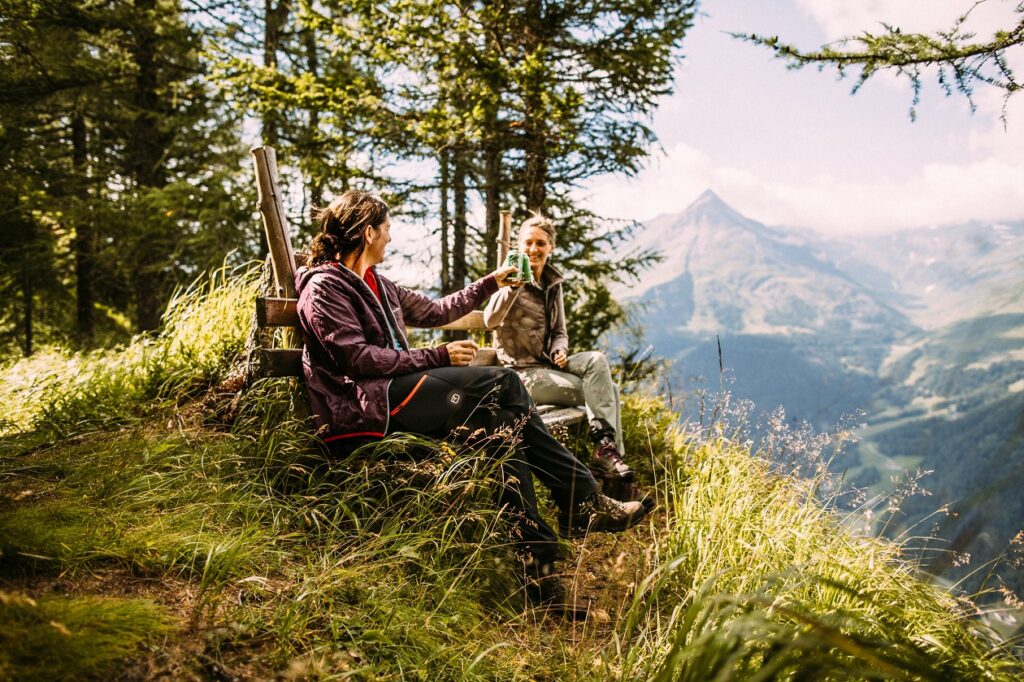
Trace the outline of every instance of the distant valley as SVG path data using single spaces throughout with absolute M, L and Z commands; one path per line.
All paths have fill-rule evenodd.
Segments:
M 758 414 L 783 405 L 788 419 L 827 429 L 848 415 L 864 411 L 860 442 L 837 464 L 855 484 L 876 493 L 891 486 L 890 477 L 911 466 L 935 471 L 922 482 L 934 496 L 909 498 L 903 505 L 901 521 L 889 530 L 897 534 L 946 503 L 954 513 L 938 520 L 937 534 L 974 559 L 961 573 L 1002 552 L 1024 522 L 1024 350 L 1024 221 L 996 225 L 976 223 L 898 232 L 890 235 L 839 239 L 804 230 L 769 227 L 743 216 L 709 190 L 682 213 L 652 219 L 640 234 L 635 246 L 660 250 L 664 260 L 645 274 L 640 284 L 621 294 L 657 355 L 671 360 L 673 389 L 685 397 L 701 388 L 717 390 L 720 384 L 717 343 L 720 338 L 728 388 L 736 399 L 752 400 Z M 1002 571 L 1017 588 L 1024 586 L 1024 571 Z M 948 568 L 944 553 L 928 556 L 935 571 Z M 926 534 L 930 527 L 911 530 L 914 535 Z

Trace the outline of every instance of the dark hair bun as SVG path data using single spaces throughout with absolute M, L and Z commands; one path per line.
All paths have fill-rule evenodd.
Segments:
M 359 190 L 350 190 L 345 192 L 324 208 L 313 210 L 314 219 L 320 223 L 320 232 L 314 239 L 310 248 L 311 253 L 310 262 L 315 266 L 336 259 L 340 253 L 343 257 L 354 252 L 361 252 L 364 246 L 365 231 L 368 227 L 381 225 L 387 219 L 389 210 L 386 204 L 377 196 Z

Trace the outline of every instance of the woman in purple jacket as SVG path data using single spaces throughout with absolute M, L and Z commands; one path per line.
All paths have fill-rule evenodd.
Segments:
M 438 326 L 458 318 L 478 307 L 502 286 L 509 286 L 514 267 L 501 269 L 438 301 L 398 286 L 375 272 L 375 266 L 383 261 L 391 230 L 388 207 L 379 197 L 358 191 L 345 192 L 320 213 L 321 231 L 312 242 L 310 266 L 297 271 L 298 311 L 304 339 L 303 370 L 313 415 L 324 442 L 336 449 L 366 438 L 381 438 L 393 432 L 411 432 L 442 439 L 461 426 L 491 434 L 505 428 L 520 429 L 514 453 L 502 461 L 500 502 L 509 512 L 512 534 L 527 569 L 527 593 L 532 600 L 574 617 L 586 612 L 566 598 L 555 567 L 558 538 L 538 512 L 532 476 L 544 482 L 559 510 L 559 531 L 565 537 L 575 537 L 590 531 L 621 531 L 635 524 L 647 511 L 640 502 L 620 503 L 601 494 L 591 472 L 549 434 L 516 372 L 507 368 L 470 366 L 478 347 L 471 341 L 456 341 L 432 348 L 412 348 L 404 333 L 405 325 Z M 489 438 L 491 454 L 502 455 L 493 444 Z

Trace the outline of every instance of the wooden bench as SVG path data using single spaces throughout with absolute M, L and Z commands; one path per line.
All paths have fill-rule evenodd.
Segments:
M 254 338 L 255 348 L 251 349 L 249 363 L 251 378 L 270 377 L 302 377 L 301 336 L 297 311 L 297 296 L 294 285 L 295 269 L 306 263 L 306 255 L 293 251 L 290 233 L 282 204 L 275 150 L 270 147 L 256 147 L 251 151 L 254 158 L 260 209 L 269 250 L 269 269 L 265 269 L 260 295 L 257 299 Z M 539 405 L 538 410 L 548 428 L 573 425 L 586 419 L 586 412 L 578 407 Z M 437 329 L 476 332 L 489 331 L 484 324 L 482 311 L 475 311 Z M 499 262 L 504 262 L 510 244 L 511 214 L 503 212 L 498 246 Z M 495 349 L 484 347 L 479 351 L 472 365 L 497 365 Z M 276 329 L 284 330 L 282 334 L 275 334 Z

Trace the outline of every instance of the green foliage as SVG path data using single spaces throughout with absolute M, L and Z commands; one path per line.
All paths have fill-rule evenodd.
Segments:
M 844 678 L 977 679 L 989 675 L 1009 679 L 1020 672 L 1020 665 L 974 617 L 975 606 L 921 580 L 894 543 L 850 534 L 840 517 L 826 509 L 814 493 L 821 483 L 772 473 L 768 464 L 752 457 L 746 448 L 721 437 L 700 441 L 677 434 L 684 444 L 678 464 L 665 468 L 666 480 L 659 486 L 670 522 L 654 539 L 655 568 L 636 592 L 618 637 L 626 658 L 617 664 L 624 679 L 709 679 L 721 674 L 761 680 L 760 675 L 791 674 Z
M 242 397 L 234 425 L 205 426 L 198 401 L 172 415 L 157 408 L 158 400 L 184 401 L 222 374 L 236 353 L 252 307 L 253 273 L 232 280 L 221 273 L 208 285 L 181 295 L 167 313 L 164 334 L 151 339 L 144 354 L 133 344 L 117 354 L 84 356 L 63 360 L 35 393 L 23 385 L 10 392 L 22 425 L 0 439 L 0 578 L 24 592 L 57 575 L 84 593 L 86 575 L 145 577 L 181 592 L 178 625 L 203 633 L 203 651 L 184 654 L 183 669 L 248 667 L 258 676 L 293 675 L 337 679 L 348 676 L 432 679 L 765 679 L 770 675 L 819 678 L 1016 679 L 1022 666 L 978 618 L 974 603 L 922 580 L 894 542 L 856 536 L 834 506 L 819 501 L 824 482 L 778 473 L 715 424 L 687 431 L 661 397 L 631 390 L 623 397 L 626 449 L 660 506 L 650 522 L 619 537 L 590 538 L 565 547 L 580 563 L 565 562 L 572 585 L 592 571 L 622 605 L 608 624 L 588 623 L 573 629 L 526 610 L 501 515 L 492 500 L 494 461 L 472 448 L 411 436 L 392 436 L 341 459 L 329 459 L 316 443 L 300 387 L 290 380 L 261 381 Z M 120 610 L 124 602 L 82 601 L 76 596 L 30 603 L 5 593 L 0 665 L 20 676 L 50 674 L 38 661 L 53 661 L 70 676 L 122 668 L 128 658 L 146 655 L 138 646 L 168 632 L 169 617 Z M 62 658 L 67 636 L 51 620 L 73 632 L 101 633 L 74 642 L 74 663 Z M 103 421 L 118 389 L 126 391 L 125 415 Z M 32 358 L 7 368 L 7 377 L 26 377 Z M 54 422 L 78 435 L 52 443 Z M 56 404 L 51 397 L 63 388 L 77 398 Z
M 136 653 L 139 645 L 169 632 L 168 618 L 157 606 L 148 600 L 101 597 L 68 597 L 52 596 L 34 600 L 23 595 L 0 591 L 0 675 L 5 679 L 46 682 L 62 680 L 100 679 L 115 675 L 123 667 L 125 658 Z
M 154 399 L 177 402 L 194 395 L 224 378 L 243 350 L 251 319 L 258 268 L 250 267 L 239 271 L 225 266 L 179 291 L 166 306 L 163 330 L 155 336 L 139 335 L 126 348 L 72 353 L 51 350 L 5 367 L 0 395 L 8 408 L 0 427 L 0 433 L 29 428 L 49 430 L 64 437 L 127 422 L 152 412 Z
M 0 3 L 0 152 L 6 170 L 0 184 L 4 228 L 0 244 L 0 349 L 30 354 L 39 346 L 58 343 L 86 348 L 124 342 L 134 331 L 155 329 L 164 303 L 173 290 L 221 262 L 226 251 L 237 249 L 236 264 L 254 256 L 256 226 L 252 221 L 253 183 L 241 165 L 240 118 L 231 114 L 223 97 L 212 89 L 198 51 L 206 28 L 192 23 L 178 2 L 151 0 L 104 2 L 35 0 Z

